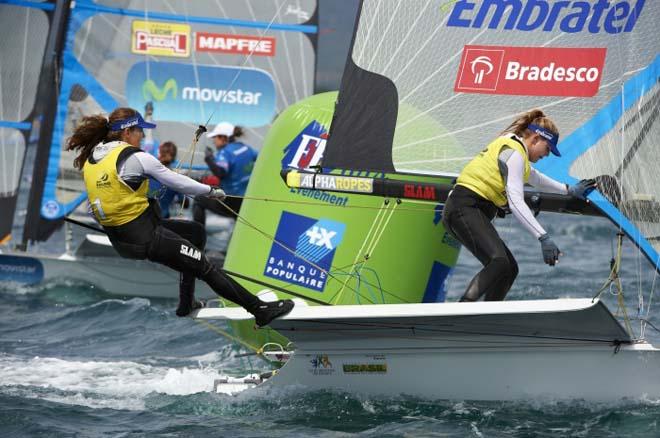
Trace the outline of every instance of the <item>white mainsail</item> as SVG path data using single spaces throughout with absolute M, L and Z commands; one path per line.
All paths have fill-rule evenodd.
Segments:
M 39 8 L 27 8 L 9 4 L 0 4 L 0 26 L 6 33 L 0 42 L 0 51 L 2 58 L 0 65 L 0 212 L 0 244 L 8 242 L 11 234 L 24 160 L 30 135 L 39 79 L 48 32 L 50 25 L 46 11 Z
M 660 16 L 660 3 L 641 0 L 582 2 L 578 1 L 520 0 L 461 1 L 419 0 L 409 2 L 364 0 L 357 24 L 351 56 L 346 68 L 334 122 L 323 165 L 332 168 L 381 170 L 400 173 L 440 175 L 457 175 L 465 164 L 506 127 L 517 115 L 532 108 L 541 108 L 559 125 L 561 158 L 547 158 L 534 167 L 567 184 L 580 179 L 604 176 L 609 189 L 603 189 L 606 197 L 594 193 L 590 201 L 634 241 L 655 267 L 660 270 L 660 227 L 659 190 L 653 176 L 660 159 L 653 144 L 660 131 L 657 100 L 660 71 L 660 38 L 655 25 Z M 366 111 L 369 95 L 376 95 L 387 106 Z M 364 111 L 350 112 L 359 104 Z
M 70 213 L 85 197 L 78 172 L 72 166 L 74 155 L 64 150 L 65 141 L 82 117 L 103 112 L 108 113 L 118 106 L 131 106 L 145 113 L 147 105 L 153 108 L 153 119 L 159 126 L 146 137 L 145 149 L 155 154 L 159 142 L 172 141 L 179 147 L 178 159 L 187 164 L 202 164 L 203 147 L 193 148 L 190 143 L 198 125 L 213 125 L 225 120 L 244 127 L 246 132 L 245 141 L 259 148 L 271 122 L 282 109 L 313 92 L 316 57 L 316 0 L 254 1 L 237 2 L 228 0 L 150 2 L 142 0 L 119 1 L 109 0 L 98 1 L 78 0 L 71 12 L 63 58 L 63 68 L 57 113 L 40 211 L 43 221 L 55 221 Z

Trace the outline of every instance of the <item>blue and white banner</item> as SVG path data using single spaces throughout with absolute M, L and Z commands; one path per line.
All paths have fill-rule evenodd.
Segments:
M 147 102 L 153 102 L 155 107 L 154 118 L 155 122 L 162 121 L 186 122 L 198 124 L 203 123 L 213 114 L 212 124 L 224 121 L 243 126 L 252 127 L 262 126 L 270 123 L 275 115 L 275 104 L 276 100 L 274 83 L 269 73 L 259 69 L 196 65 L 168 62 L 151 63 L 139 62 L 134 65 L 128 73 L 126 81 L 126 95 L 130 108 L 144 108 Z
M 316 219 L 284 211 L 281 216 L 275 236 L 276 243 L 272 244 L 263 275 L 318 291 L 323 291 L 328 280 L 326 272 L 331 270 L 332 263 L 336 250 L 343 238 L 346 227 L 344 223 L 328 219 Z

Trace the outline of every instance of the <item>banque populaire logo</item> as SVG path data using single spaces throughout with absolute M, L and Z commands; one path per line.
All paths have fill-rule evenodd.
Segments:
M 279 243 L 273 243 L 264 270 L 264 275 L 273 278 L 320 292 L 324 290 L 328 279 L 325 272 L 330 270 L 335 253 L 343 238 L 346 226 L 344 223 L 322 218 L 317 219 L 283 211 L 276 232 L 275 239 Z
M 275 89 L 273 80 L 269 73 L 260 69 L 180 64 L 182 63 L 158 62 L 158 68 L 148 68 L 147 62 L 138 62 L 127 72 L 126 93 L 129 107 L 143 108 L 147 102 L 158 102 L 156 117 L 157 121 L 172 121 L 198 124 L 211 114 L 221 109 L 227 121 L 247 127 L 256 127 L 265 125 L 271 122 L 275 114 Z

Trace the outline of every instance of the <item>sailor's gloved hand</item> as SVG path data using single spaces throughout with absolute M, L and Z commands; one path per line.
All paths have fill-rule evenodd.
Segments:
M 538 238 L 541 243 L 541 246 L 543 258 L 545 263 L 553 267 L 558 261 L 560 255 L 564 255 L 560 251 L 556 244 L 552 241 L 547 233 Z
M 576 184 L 568 187 L 568 194 L 572 196 L 580 199 L 585 200 L 587 195 L 593 190 L 597 187 L 596 181 L 593 179 L 584 179 Z
M 214 188 L 212 187 L 210 192 L 207 196 L 214 199 L 223 200 L 226 198 L 226 193 L 220 188 Z
M 205 160 L 214 160 L 215 156 L 215 154 L 212 148 L 208 147 L 206 147 L 205 152 Z

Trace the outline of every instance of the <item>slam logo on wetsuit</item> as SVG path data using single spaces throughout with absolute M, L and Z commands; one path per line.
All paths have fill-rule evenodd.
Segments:
M 158 102 L 158 120 L 195 123 L 206 120 L 209 114 L 221 111 L 228 122 L 249 127 L 263 126 L 270 123 L 275 115 L 275 88 L 273 80 L 269 73 L 260 69 L 180 64 L 182 63 L 158 62 L 158 68 L 149 69 L 147 62 L 138 62 L 129 70 L 126 81 L 126 94 L 129 106 L 143 109 L 148 102 Z
M 263 275 L 317 291 L 323 291 L 328 278 L 326 272 L 330 270 L 335 253 L 343 238 L 346 224 L 328 219 L 316 219 L 284 211 L 281 216 L 274 239 L 282 245 L 273 242 L 264 271 Z
M 326 146 L 328 135 L 325 128 L 321 124 L 316 121 L 312 121 L 308 126 L 295 137 L 293 141 L 286 146 L 284 150 L 284 156 L 282 160 L 282 169 L 290 168 L 305 169 L 318 165 L 323 155 Z

